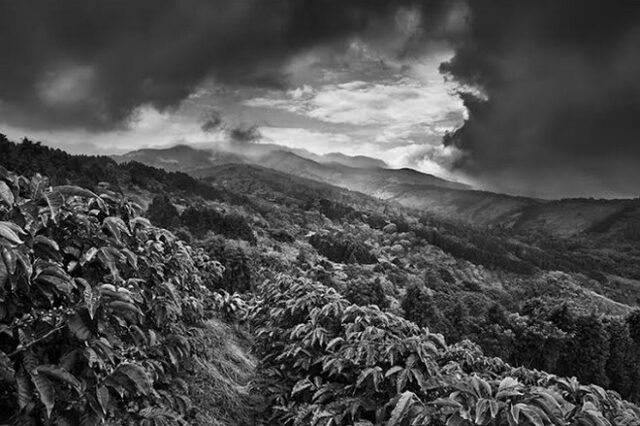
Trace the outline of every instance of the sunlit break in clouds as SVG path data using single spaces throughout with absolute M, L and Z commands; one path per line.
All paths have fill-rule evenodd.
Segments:
M 0 67 L 0 131 L 15 140 L 26 136 L 78 153 L 120 153 L 143 147 L 171 146 L 180 143 L 208 147 L 231 143 L 232 128 L 252 129 L 251 143 L 278 145 L 318 154 L 334 152 L 378 158 L 395 168 L 409 167 L 450 179 L 473 184 L 476 188 L 540 197 L 637 197 L 640 178 L 640 126 L 636 125 L 640 109 L 640 2 L 628 0 L 613 3 L 602 0 L 520 0 L 275 0 L 144 0 L 78 1 L 0 0 L 0 53 L 8 66 Z

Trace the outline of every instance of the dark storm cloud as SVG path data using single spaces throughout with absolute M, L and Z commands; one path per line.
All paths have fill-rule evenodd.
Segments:
M 211 77 L 224 83 L 279 86 L 287 80 L 279 71 L 285 60 L 301 49 L 346 38 L 351 35 L 388 28 L 398 7 L 416 2 L 401 0 L 71 0 L 0 0 L 0 116 L 4 122 L 29 128 L 77 127 L 99 129 L 126 124 L 137 106 L 150 105 L 161 110 L 174 106 L 190 94 L 204 80 Z M 419 3 L 432 15 L 447 2 L 428 0 Z
M 583 195 L 624 196 L 640 195 L 640 2 L 635 0 L 610 1 L 606 0 L 469 0 L 470 36 L 457 45 L 455 57 L 441 69 L 460 82 L 480 88 L 489 100 L 469 94 L 462 94 L 470 116 L 465 125 L 444 142 L 456 146 L 466 153 L 456 166 L 496 189 L 547 196 Z
M 221 115 L 219 111 L 215 110 L 209 113 L 207 117 L 204 121 L 201 126 L 201 130 L 206 133 L 211 132 L 220 128 L 223 124 L 223 120 Z

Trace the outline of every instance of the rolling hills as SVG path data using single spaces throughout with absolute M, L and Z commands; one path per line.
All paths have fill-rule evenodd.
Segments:
M 453 219 L 479 226 L 503 227 L 524 232 L 540 231 L 563 237 L 580 234 L 610 222 L 609 228 L 623 229 L 629 226 L 627 222 L 635 223 L 640 215 L 640 200 L 597 200 L 591 199 L 541 200 L 474 190 L 465 185 L 448 181 L 410 169 L 391 169 L 371 166 L 371 161 L 351 162 L 351 167 L 341 163 L 315 161 L 292 152 L 279 149 L 275 146 L 245 148 L 238 153 L 216 150 L 198 150 L 184 145 L 166 149 L 144 149 L 114 158 L 120 162 L 134 160 L 142 163 L 172 171 L 183 171 L 199 178 L 213 177 L 220 170 L 216 167 L 225 164 L 252 164 L 268 168 L 291 175 L 339 186 L 384 200 L 398 203 L 406 207 L 431 213 L 444 218 Z M 361 163 L 366 167 L 352 167 Z
M 633 200 L 617 211 L 619 201 L 576 200 L 552 202 L 561 205 L 548 218 L 576 214 L 593 203 L 616 207 L 599 215 L 605 219 L 580 223 L 581 233 L 551 235 L 532 218 L 505 226 L 484 226 L 420 209 L 248 162 L 208 165 L 188 172 L 163 170 L 133 161 L 117 162 L 107 157 L 75 156 L 28 141 L 16 144 L 0 139 L 0 166 L 23 173 L 24 179 L 0 168 L 0 179 L 12 192 L 0 191 L 1 220 L 23 227 L 39 226 L 35 234 L 56 239 L 65 250 L 63 257 L 47 258 L 75 278 L 85 278 L 91 285 L 118 283 L 114 273 L 148 280 L 140 300 L 135 286 L 132 291 L 133 303 L 151 320 L 178 301 L 183 313 L 171 328 L 206 319 L 184 333 L 195 333 L 193 342 L 212 344 L 204 363 L 192 364 L 201 346 L 187 353 L 185 343 L 161 333 L 162 338 L 181 349 L 179 365 L 199 367 L 185 370 L 171 363 L 177 354 L 146 344 L 135 345 L 134 316 L 108 317 L 108 310 L 99 310 L 101 328 L 89 335 L 88 344 L 98 346 L 93 337 L 117 336 L 123 343 L 113 340 L 117 354 L 137 353 L 133 362 L 152 377 L 153 390 L 169 393 L 165 400 L 138 394 L 134 382 L 127 382 L 125 396 L 111 390 L 108 413 L 123 415 L 124 402 L 139 401 L 125 414 L 136 421 L 155 416 L 173 425 L 171 417 L 186 419 L 189 424 L 246 424 L 248 417 L 261 420 L 256 424 L 282 424 L 296 418 L 304 426 L 329 413 L 334 424 L 388 424 L 400 399 L 404 397 L 407 411 L 395 413 L 409 423 L 425 414 L 445 423 L 455 412 L 419 408 L 443 397 L 452 405 L 468 403 L 450 396 L 456 387 L 485 383 L 491 389 L 482 397 L 508 408 L 510 402 L 497 395 L 503 379 L 516 380 L 527 408 L 538 392 L 562 395 L 556 423 L 586 421 L 582 396 L 601 405 L 595 411 L 613 425 L 636 408 L 600 388 L 611 388 L 630 401 L 640 401 L 640 348 L 639 321 L 640 255 L 632 226 L 637 214 Z M 66 366 L 54 350 L 48 359 L 44 348 L 85 343 L 62 325 L 65 331 L 38 344 L 37 360 L 44 365 Z M 30 411 L 20 411 L 9 381 L 7 397 L 0 400 L 7 413 L 47 415 L 47 408 L 34 392 Z M 62 285 L 54 294 L 63 294 L 67 309 L 85 309 L 83 295 Z M 83 267 L 77 259 L 76 245 L 84 252 L 94 243 L 107 251 Z M 17 249 L 37 261 L 38 256 L 50 256 L 30 236 Z M 492 197 L 512 197 L 442 187 L 445 192 L 471 194 L 490 209 Z M 169 373 L 153 377 L 148 369 L 151 354 L 171 368 Z M 63 195 L 62 215 L 49 220 L 60 190 L 85 196 L 82 200 Z M 16 351 L 20 336 L 0 333 L 0 350 Z M 186 394 L 198 410 L 166 390 L 188 379 Z M 5 283 L 24 283 L 22 265 L 16 274 L 0 272 Z M 31 380 L 20 357 L 9 362 L 23 380 Z M 91 401 L 67 409 L 103 415 Z M 77 364 L 69 374 L 109 375 Z M 137 325 L 143 332 L 166 333 L 146 319 Z M 191 148 L 177 148 L 177 155 L 197 160 Z M 18 292 L 20 309 L 31 309 L 27 297 Z M 57 402 L 52 415 L 62 416 L 67 406 Z M 547 206 L 540 200 L 515 199 L 533 206 Z M 188 287 L 202 279 L 208 283 L 207 290 Z M 139 256 L 138 270 L 126 249 Z M 64 382 L 53 382 L 57 389 L 71 391 Z M 36 299 L 43 306 L 48 304 L 45 292 Z M 103 208 L 91 195 L 96 193 L 107 204 Z M 179 166 L 164 153 L 163 163 Z M 342 370 L 322 370 L 325 362 Z M 118 269 L 109 270 L 111 253 Z M 112 320 L 117 334 L 103 325 Z M 558 376 L 576 376 L 582 384 Z M 140 228 L 148 218 L 154 227 Z M 165 250 L 166 262 L 154 250 Z M 122 358 L 107 362 L 117 368 Z M 80 184 L 92 193 L 70 187 Z M 9 284 L 2 291 L 13 294 Z M 354 388 L 343 384 L 361 382 Z

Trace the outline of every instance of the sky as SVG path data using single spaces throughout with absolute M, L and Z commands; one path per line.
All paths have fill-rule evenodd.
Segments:
M 518 0 L 140 0 L 133 2 L 122 0 L 0 0 L 0 131 L 16 141 L 24 136 L 77 153 L 106 154 L 185 143 L 201 147 L 229 145 L 238 134 L 249 135 L 250 143 L 273 143 L 321 154 L 335 152 L 380 158 L 392 167 L 408 167 L 489 190 L 540 197 L 640 197 L 640 2 L 633 0 Z

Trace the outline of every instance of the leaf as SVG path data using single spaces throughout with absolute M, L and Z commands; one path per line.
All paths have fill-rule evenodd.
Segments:
M 38 283 L 45 283 L 51 285 L 57 289 L 61 293 L 65 294 L 69 294 L 72 292 L 73 288 L 70 278 L 64 278 L 59 274 L 54 275 L 45 272 L 37 276 L 36 281 Z
M 32 401 L 33 387 L 32 383 L 28 376 L 27 376 L 22 368 L 16 377 L 16 381 L 18 390 L 18 405 L 22 410 Z
M 14 230 L 15 225 L 10 222 L 0 221 L 0 237 L 6 240 L 15 245 L 22 244 L 24 243 L 18 236 Z
M 166 408 L 149 407 L 142 409 L 139 413 L 142 417 L 150 419 L 167 418 L 174 420 L 178 420 L 181 419 L 181 416 L 173 410 Z
M 17 259 L 16 250 L 5 247 L 2 247 L 2 260 L 6 267 L 9 274 L 13 275 L 15 272 L 17 264 Z
M 10 275 L 10 274 L 4 262 L 0 262 L 0 288 L 3 288 Z M 6 316 L 6 312 L 7 311 L 3 310 L 1 316 L 0 314 L 0 319 L 4 319 L 5 314 Z M 0 305 L 0 306 L 4 306 L 5 305 Z
M 477 401 L 475 409 L 476 411 L 475 423 L 478 424 L 484 424 L 485 417 L 489 412 L 489 400 L 488 400 L 484 398 L 481 398 Z
M 520 386 L 519 382 L 515 379 L 510 377 L 506 377 L 500 382 L 499 386 L 498 391 L 502 391 L 506 389 L 515 388 Z
M 299 393 L 304 391 L 305 390 L 313 387 L 313 383 L 308 379 L 305 379 L 298 381 L 293 388 L 291 392 L 291 396 L 294 396 Z
M 403 367 L 399 366 L 395 366 L 391 368 L 385 373 L 385 378 L 387 378 L 403 370 Z
M 119 276 L 119 273 L 116 262 L 116 256 L 121 257 L 119 251 L 113 247 L 106 246 L 99 249 L 97 253 L 98 258 L 104 267 L 105 267 L 110 271 L 112 276 L 115 278 Z
M 99 404 L 104 414 L 107 414 L 110 400 L 110 396 L 108 388 L 105 386 L 99 386 L 96 390 L 96 396 Z
M 495 419 L 499 411 L 499 407 L 498 403 L 494 400 L 490 400 L 490 407 L 491 417 Z
M 84 301 L 86 305 L 87 310 L 91 319 L 93 320 L 98 307 L 100 306 L 101 296 L 99 292 L 91 288 L 85 288 L 83 292 Z
M 132 303 L 121 301 L 112 301 L 107 305 L 115 311 L 118 311 L 126 313 L 130 313 L 134 314 L 134 316 L 138 321 L 138 316 L 142 317 L 144 315 L 136 305 Z
M 329 342 L 326 347 L 326 350 L 329 351 L 335 346 L 336 346 L 340 343 L 344 342 L 344 339 L 341 337 L 336 337 Z
M 46 408 L 48 418 L 51 418 L 51 413 L 55 404 L 55 389 L 53 385 L 49 379 L 44 375 L 38 374 L 37 369 L 32 372 L 31 377 L 39 394 L 40 400 Z
M 64 205 L 64 200 L 61 193 L 56 191 L 48 192 L 42 194 L 49 208 L 50 213 L 52 218 L 55 222 L 60 209 Z
M 520 407 L 520 413 L 524 415 L 534 426 L 544 426 L 544 422 L 542 418 L 533 408 L 521 403 L 516 405 Z
M 129 363 L 124 363 L 119 365 L 113 374 L 120 374 L 125 376 L 133 382 L 138 390 L 145 395 L 149 395 L 152 391 L 152 383 L 144 368 L 137 364 Z
M 491 397 L 491 388 L 489 384 L 479 376 L 475 375 L 471 377 L 471 383 L 478 397 Z
M 511 407 L 510 413 L 516 424 L 519 422 L 520 408 L 520 404 L 516 404 Z
M 58 256 L 60 250 L 59 245 L 54 241 L 43 235 L 37 235 L 34 239 L 34 245 L 37 245 L 39 249 L 43 250 L 46 253 L 52 257 Z
M 113 237 L 119 242 L 121 242 L 121 238 L 123 233 L 129 235 L 131 235 L 126 225 L 123 220 L 119 217 L 108 217 L 103 220 L 103 227 L 107 228 Z
M 82 257 L 81 261 L 81 265 L 85 265 L 84 264 L 92 261 L 95 256 L 98 252 L 98 248 L 92 247 L 86 251 Z
M 394 408 L 388 421 L 387 422 L 387 426 L 393 426 L 401 424 L 402 420 L 407 412 L 411 407 L 411 403 L 413 402 L 415 396 L 414 392 L 406 391 L 401 394 L 399 399 Z
M 66 383 L 76 390 L 81 395 L 83 387 L 79 380 L 70 373 L 64 369 L 56 367 L 52 365 L 40 365 L 34 370 L 39 374 L 44 374 L 52 378 L 62 381 Z
M 457 411 L 456 413 L 454 413 L 447 419 L 446 426 L 459 426 L 465 423 L 465 421 L 460 415 Z
M 14 382 L 15 378 L 15 372 L 10 359 L 7 354 L 0 350 L 0 379 L 6 382 L 10 383 Z
M 0 200 L 3 201 L 11 207 L 14 203 L 15 202 L 15 198 L 13 193 L 7 183 L 3 181 L 0 181 Z
M 19 262 L 22 267 L 24 274 L 28 281 L 29 280 L 30 280 L 33 273 L 33 266 L 28 256 L 20 251 L 18 249 L 15 253 L 17 257 L 17 261 Z
M 455 408 L 461 408 L 462 406 L 463 405 L 459 402 L 453 399 L 449 398 L 439 398 L 429 403 L 431 404 L 439 406 Z
M 68 326 L 69 328 L 76 337 L 81 340 L 88 340 L 92 335 L 91 329 L 88 323 L 84 320 L 79 312 L 76 312 L 70 319 L 69 317 Z
M 61 186 L 56 186 L 51 189 L 65 196 L 77 196 L 87 198 L 98 198 L 98 195 L 91 191 L 84 188 L 78 186 L 68 185 L 59 185 Z

